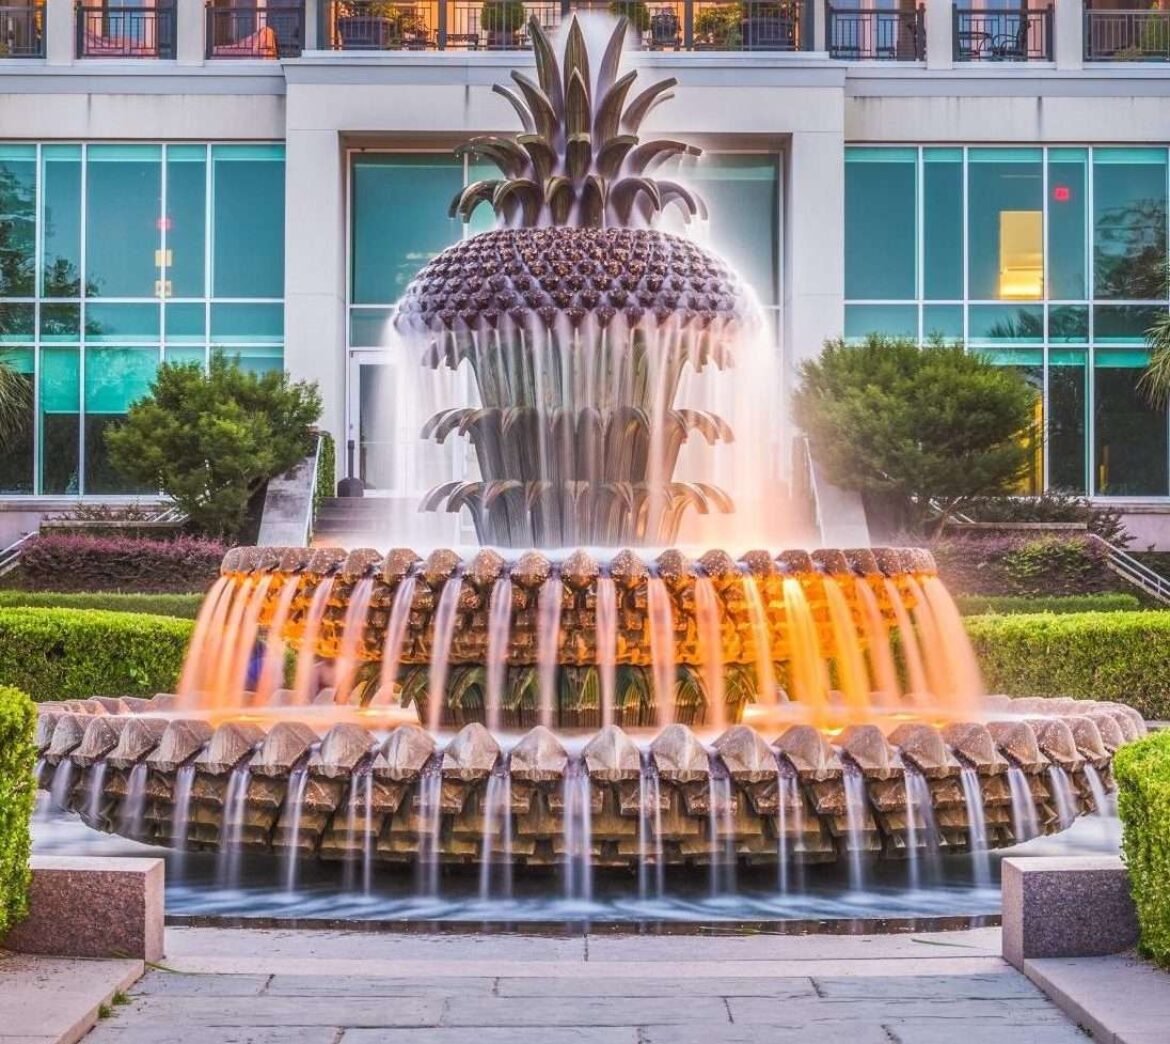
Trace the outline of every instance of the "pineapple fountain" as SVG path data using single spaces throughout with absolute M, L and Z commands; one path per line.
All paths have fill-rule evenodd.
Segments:
M 422 437 L 469 439 L 479 476 L 436 486 L 422 508 L 468 512 L 482 547 L 474 552 L 312 548 L 232 550 L 202 608 L 178 692 L 148 700 L 101 698 L 41 706 L 38 783 L 93 828 L 180 850 L 216 850 L 229 878 L 246 851 L 282 856 L 291 886 L 306 858 L 360 864 L 367 891 L 375 864 L 418 866 L 423 891 L 437 891 L 440 865 L 476 865 L 486 895 L 516 869 L 562 868 L 567 896 L 588 896 L 594 867 L 636 870 L 643 894 L 668 866 L 704 866 L 716 882 L 739 866 L 774 865 L 785 888 L 790 865 L 842 863 L 857 887 L 873 859 L 909 861 L 913 875 L 937 854 L 967 853 L 978 877 L 987 875 L 987 851 L 1068 827 L 1079 814 L 1104 810 L 1113 751 L 1146 729 L 1137 713 L 1111 702 L 985 697 L 959 617 L 927 551 L 887 549 L 686 553 L 673 547 L 691 515 L 737 517 L 739 498 L 711 481 L 680 478 L 682 451 L 693 434 L 709 446 L 732 441 L 736 432 L 716 411 L 678 405 L 683 387 L 732 366 L 760 321 L 750 293 L 724 261 L 692 240 L 652 227 L 665 208 L 701 216 L 704 204 L 683 184 L 649 176 L 663 160 L 699 151 L 680 141 L 640 139 L 641 124 L 674 84 L 666 79 L 631 97 L 636 73 L 620 74 L 625 20 L 614 29 L 594 72 L 580 22 L 571 20 L 561 62 L 537 21 L 530 26 L 538 76 L 494 88 L 515 108 L 523 133 L 471 140 L 465 151 L 496 163 L 503 177 L 471 183 L 451 206 L 464 219 L 486 202 L 500 227 L 457 243 L 423 268 L 404 295 L 395 324 L 431 369 L 471 370 L 478 402 L 435 414 Z

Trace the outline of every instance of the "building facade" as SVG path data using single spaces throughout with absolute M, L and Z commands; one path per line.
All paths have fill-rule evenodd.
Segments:
M 447 216 L 451 196 L 477 172 L 450 150 L 473 133 L 514 131 L 514 112 L 490 87 L 532 63 L 522 17 L 534 15 L 550 28 L 589 2 L 429 0 L 394 4 L 364 0 L 138 0 L 134 2 L 0 1 L 0 357 L 28 377 L 33 393 L 26 436 L 0 460 L 0 496 L 10 508 L 68 498 L 134 495 L 107 466 L 102 431 L 126 412 L 164 359 L 203 360 L 220 348 L 256 368 L 279 367 L 321 384 L 327 426 L 342 447 L 340 472 L 360 475 L 371 491 L 410 496 L 427 483 L 393 447 L 418 432 L 384 423 L 404 361 L 386 330 L 394 302 L 421 263 L 468 231 Z M 1154 515 L 1170 504 L 1169 420 L 1137 388 L 1147 357 L 1144 331 L 1170 306 L 1166 278 L 1170 174 L 1170 13 L 1161 2 L 977 2 L 669 0 L 628 6 L 642 30 L 628 59 L 646 78 L 677 77 L 677 101 L 654 112 L 645 129 L 701 143 L 707 156 L 686 172 L 709 202 L 711 239 L 755 286 L 787 373 L 827 338 L 882 333 L 960 339 L 1035 383 L 1044 435 L 1028 487 L 1070 489 Z

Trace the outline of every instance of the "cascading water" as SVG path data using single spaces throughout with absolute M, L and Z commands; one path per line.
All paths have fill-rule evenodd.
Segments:
M 285 854 L 285 889 L 290 895 L 296 892 L 298 867 L 300 852 L 299 835 L 305 795 L 309 777 L 307 763 L 295 767 L 290 771 L 288 793 L 286 850 Z
M 418 891 L 422 895 L 436 898 L 439 894 L 439 870 L 442 780 L 442 757 L 435 757 L 425 766 L 419 781 L 417 800 Z
M 851 760 L 846 759 L 844 765 L 843 777 L 845 802 L 849 875 L 849 885 L 852 892 L 859 893 L 864 889 L 866 881 L 864 848 L 865 836 L 864 826 L 867 815 L 867 797 L 862 773 Z
M 537 607 L 537 652 L 539 724 L 546 728 L 555 728 L 555 709 L 557 704 L 558 652 L 561 633 L 560 624 L 562 605 L 562 586 L 558 577 L 550 576 L 540 589 Z
M 510 580 L 503 578 L 493 587 L 489 604 L 488 629 L 486 695 L 486 716 L 488 729 L 496 733 L 500 728 L 507 667 L 507 661 L 513 606 L 513 589 Z
M 496 897 L 509 900 L 512 895 L 512 831 L 511 774 L 507 759 L 501 759 L 489 777 L 483 801 L 482 853 L 481 857 L 479 891 L 480 899 L 486 901 L 493 897 L 492 880 L 493 870 L 496 870 Z
M 968 842 L 973 876 L 976 887 L 983 889 L 991 885 L 991 871 L 988 840 L 982 790 L 980 785 L 979 776 L 975 769 L 965 763 L 961 769 L 960 778 L 963 790 L 968 826 Z
M 661 808 L 661 784 L 655 761 L 649 752 L 642 753 L 639 780 L 638 863 L 638 884 L 639 898 L 645 901 L 650 895 L 650 878 L 652 872 L 654 883 L 654 895 L 661 899 L 665 890 L 665 865 L 663 848 Z
M 777 820 L 778 868 L 778 888 L 782 897 L 787 897 L 791 887 L 792 842 L 789 831 L 799 838 L 803 831 L 803 809 L 797 777 L 785 759 L 777 758 Z
M 919 769 L 908 764 L 905 769 L 905 782 L 907 805 L 908 845 L 912 850 L 909 856 L 911 863 L 911 887 L 916 888 L 919 884 L 920 866 L 924 861 L 931 881 L 941 877 L 940 840 L 934 813 L 934 805 L 928 782 Z M 920 837 L 916 833 L 915 819 L 921 819 L 922 829 Z M 915 839 L 910 841 L 911 829 L 915 829 Z M 923 848 L 918 849 L 919 842 Z
M 564 812 L 564 894 L 566 899 L 592 902 L 593 865 L 592 850 L 592 794 L 588 771 L 582 759 L 570 759 L 565 769 L 562 793 Z
M 1067 772 L 1062 766 L 1054 764 L 1049 766 L 1048 771 L 1051 792 L 1061 828 L 1065 829 L 1073 823 L 1078 813 L 1077 804 L 1072 785 Z
M 91 765 L 86 783 L 87 802 L 86 809 L 86 816 L 94 825 L 99 824 L 103 802 L 105 798 L 104 785 L 108 767 L 107 760 L 103 758 Z
M 128 776 L 126 795 L 119 813 L 119 832 L 128 837 L 137 838 L 143 835 L 143 820 L 147 795 L 148 767 L 144 762 L 134 765 Z
M 1037 810 L 1028 777 L 1018 765 L 1010 765 L 1007 774 L 1011 798 L 1013 833 L 1017 842 L 1027 841 L 1039 835 L 1040 831 Z
M 60 762 L 56 768 L 50 792 L 50 809 L 59 812 L 67 812 L 69 808 L 69 799 L 73 789 L 76 769 L 73 760 L 67 759 Z
M 221 824 L 221 839 L 217 860 L 217 881 L 221 887 L 235 890 L 239 885 L 244 833 L 246 828 L 248 807 L 247 800 L 251 777 L 249 759 L 245 759 L 231 771 L 225 793 L 223 809 L 224 817 Z
M 178 767 L 175 774 L 175 779 L 171 833 L 171 846 L 173 853 L 169 866 L 168 872 L 172 880 L 180 881 L 184 880 L 192 794 L 196 771 L 195 763 L 189 762 Z
M 386 633 L 378 692 L 372 700 L 377 703 L 389 703 L 396 683 L 416 587 L 416 578 L 409 574 L 402 581 L 395 592 Z
M 601 723 L 604 728 L 613 724 L 616 686 L 618 627 L 616 589 L 612 577 L 599 577 L 597 585 L 596 638 L 598 654 L 599 680 L 602 713 Z
M 1095 766 L 1090 763 L 1086 762 L 1084 771 L 1093 801 L 1095 814 L 1100 817 L 1106 817 L 1115 813 L 1114 804 L 1106 792 L 1101 775 Z
M 708 801 L 709 891 L 712 899 L 733 895 L 736 891 L 736 872 L 735 799 L 733 783 L 726 767 L 718 757 L 711 755 L 710 764 Z
M 456 620 L 456 614 L 462 590 L 462 578 L 452 577 L 444 585 L 435 614 L 434 633 L 434 643 L 431 660 L 427 700 L 428 727 L 432 733 L 437 732 L 442 718 L 443 701 L 445 697 L 451 647 Z

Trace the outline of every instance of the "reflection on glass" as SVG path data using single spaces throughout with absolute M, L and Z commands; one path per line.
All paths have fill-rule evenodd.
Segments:
M 87 294 L 106 297 L 161 297 L 159 284 L 163 258 L 161 252 L 161 200 L 162 196 L 161 145 L 91 145 L 87 153 L 86 176 L 86 270 Z
M 42 162 L 42 294 L 47 297 L 79 297 L 81 286 L 81 147 L 73 145 L 44 145 L 41 150 Z
M 1074 493 L 1084 493 L 1086 489 L 1086 432 L 1087 426 L 1086 353 L 1081 351 L 1049 351 L 1047 444 L 1049 459 L 1049 483 L 1052 488 Z
M 938 338 L 948 341 L 963 340 L 963 309 L 961 305 L 926 305 L 923 309 L 923 337 L 928 340 Z
M 14 430 L 7 432 L 0 451 L 0 494 L 29 494 L 33 493 L 34 441 L 35 424 L 34 411 L 34 354 L 32 348 L 0 350 L 0 362 L 18 375 L 17 379 L 23 391 L 23 403 Z
M 1094 366 L 1094 403 L 1096 492 L 1105 496 L 1163 496 L 1168 494 L 1167 418 L 1165 409 L 1152 406 L 1138 386 L 1138 380 L 1149 359 L 1146 351 L 1104 350 L 1096 352 Z
M 928 148 L 923 150 L 923 265 L 924 295 L 927 300 L 960 299 L 963 295 L 962 279 L 963 269 L 963 181 L 962 150 L 954 148 Z
M 213 180 L 213 268 L 212 291 L 216 298 L 282 298 L 284 282 L 284 148 L 280 145 L 257 145 L 253 146 L 212 146 Z
M 851 148 L 846 151 L 845 184 L 845 295 L 852 300 L 910 300 L 916 296 L 916 267 L 917 211 L 916 188 L 917 150 L 913 148 Z
M 105 438 L 106 431 L 123 420 L 131 404 L 148 394 L 158 365 L 157 349 L 127 348 L 91 348 L 86 352 L 85 367 L 85 493 L 90 494 L 105 494 L 121 492 L 150 492 L 149 488 L 134 487 L 112 467 L 109 461 Z
M 1020 435 L 1020 441 L 1029 449 L 1027 465 L 1017 484 L 1015 491 L 1019 495 L 1036 496 L 1042 493 L 1044 488 L 1043 436 L 1044 428 L 1044 404 L 1043 399 L 1044 377 L 1043 354 L 1040 350 L 1025 352 L 1004 352 L 994 356 L 994 361 L 1018 373 L 1033 390 L 1035 394 L 1031 429 Z
M 985 149 L 969 150 L 968 185 L 968 297 L 977 300 L 1034 300 L 1043 297 L 1043 192 L 1042 151 L 1038 149 Z
M 1087 343 L 1089 336 L 1089 312 L 1087 306 L 1058 306 L 1054 305 L 1049 307 L 1049 341 L 1056 343 Z
M 1151 148 L 1107 148 L 1093 150 L 1094 233 L 1094 297 L 1098 299 L 1151 300 L 1165 298 L 1166 226 L 1166 150 Z
M 1043 309 L 1040 305 L 1022 306 L 989 304 L 969 306 L 969 339 L 972 343 L 1017 344 L 1040 344 L 1043 339 Z
M 0 297 L 31 297 L 35 293 L 36 160 L 35 145 L 0 145 Z
M 1087 297 L 1086 259 L 1087 193 L 1088 151 L 1082 148 L 1055 148 L 1048 151 L 1048 257 L 1049 297 L 1060 300 L 1079 300 Z
M 167 252 L 165 277 L 169 284 L 167 297 L 205 297 L 205 274 L 206 216 L 205 212 L 207 151 L 204 145 L 173 145 L 168 147 L 166 157 L 167 192 L 164 225 Z
M 80 494 L 79 452 L 80 440 L 80 350 L 53 348 L 42 351 L 39 395 L 41 418 L 41 492 L 47 494 Z
M 875 333 L 893 337 L 918 339 L 918 309 L 916 305 L 861 305 L 853 304 L 845 307 L 845 340 L 856 341 Z
M 1166 308 L 1162 306 L 1139 306 L 1095 306 L 1094 311 L 1094 340 L 1099 344 L 1145 344 L 1147 332 L 1166 314 Z

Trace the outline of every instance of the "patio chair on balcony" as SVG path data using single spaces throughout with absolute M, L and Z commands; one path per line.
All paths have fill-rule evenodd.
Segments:
M 276 60 L 281 55 L 276 30 L 269 26 L 262 26 L 250 34 L 237 40 L 215 44 L 212 50 L 212 57 L 238 57 Z
M 655 11 L 650 18 L 650 47 L 654 50 L 680 50 L 682 45 L 682 38 L 680 22 L 676 11 L 670 7 L 663 7 Z
M 993 60 L 1027 60 L 1029 56 L 1029 21 L 1021 18 L 1014 33 L 1003 33 L 992 38 L 990 45 L 990 54 Z

